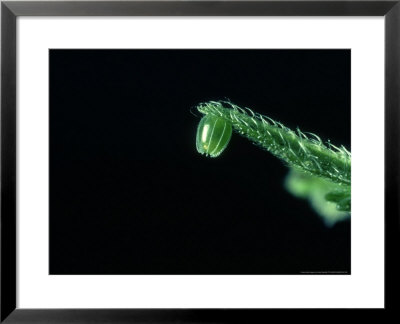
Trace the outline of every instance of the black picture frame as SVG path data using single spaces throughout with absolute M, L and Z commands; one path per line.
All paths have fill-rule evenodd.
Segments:
M 285 310 L 247 309 L 127 309 L 16 309 L 16 193 L 17 189 L 16 174 L 16 53 L 16 43 L 17 39 L 16 20 L 18 16 L 384 16 L 385 22 L 385 308 L 374 313 L 380 320 L 390 312 L 396 311 L 395 293 L 398 288 L 398 269 L 395 265 L 399 252 L 399 168 L 400 90 L 400 0 L 344 1 L 327 0 L 304 1 L 287 0 L 235 1 L 167 1 L 1 1 L 1 8 L 1 249 L 0 321 L 6 323 L 138 323 L 146 322 L 212 323 L 233 322 L 250 323 L 261 317 L 267 320 L 272 313 L 282 316 Z M 310 316 L 310 311 L 320 313 L 320 310 L 295 310 L 299 315 Z M 364 309 L 364 314 L 373 320 L 375 315 Z

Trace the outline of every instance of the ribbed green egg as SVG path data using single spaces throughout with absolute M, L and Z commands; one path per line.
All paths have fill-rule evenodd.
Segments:
M 213 157 L 217 157 L 224 151 L 228 144 L 230 140 L 232 133 L 232 127 L 230 123 L 224 119 L 217 116 L 210 114 L 206 114 L 201 120 L 198 126 L 196 140 L 196 146 L 198 152 L 207 156 Z

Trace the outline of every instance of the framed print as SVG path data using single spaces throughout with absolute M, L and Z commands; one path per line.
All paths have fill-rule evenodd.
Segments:
M 394 263 L 399 241 L 398 197 L 399 55 L 399 27 L 400 4 L 396 1 L 93 1 L 1 1 L 1 321 L 8 323 L 33 322 L 119 322 L 247 322 L 289 310 L 376 309 L 379 316 L 395 309 L 392 295 L 398 284 Z

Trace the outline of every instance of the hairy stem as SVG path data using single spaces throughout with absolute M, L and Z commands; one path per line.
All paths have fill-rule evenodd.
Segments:
M 340 148 L 328 143 L 323 143 L 319 137 L 310 133 L 308 136 L 298 129 L 294 131 L 268 117 L 255 113 L 248 108 L 244 109 L 228 101 L 209 101 L 211 102 L 202 103 L 197 106 L 198 111 L 206 115 L 211 114 L 224 119 L 232 125 L 233 130 L 271 153 L 282 160 L 290 167 L 311 175 L 324 178 L 344 186 L 350 186 L 351 182 L 351 153 L 342 146 Z

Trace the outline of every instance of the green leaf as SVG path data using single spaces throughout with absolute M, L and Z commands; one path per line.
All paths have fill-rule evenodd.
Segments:
M 244 109 L 228 101 L 211 101 L 202 103 L 197 106 L 198 111 L 214 120 L 223 120 L 237 133 L 243 136 L 283 161 L 291 170 L 285 181 L 286 189 L 295 196 L 309 200 L 314 209 L 323 217 L 327 225 L 332 225 L 337 221 L 349 217 L 351 208 L 351 153 L 343 146 L 338 147 L 328 142 L 324 142 L 316 135 L 311 133 L 307 135 L 298 129 L 295 131 L 288 128 L 282 124 L 264 115 L 258 114 L 247 108 Z

